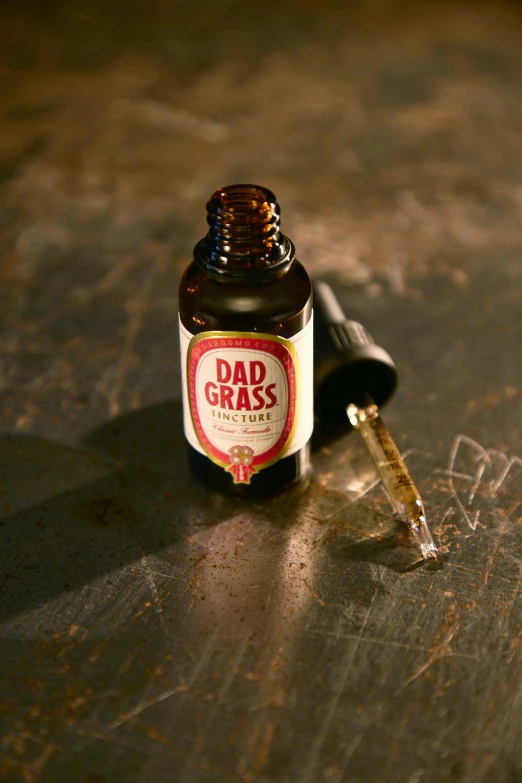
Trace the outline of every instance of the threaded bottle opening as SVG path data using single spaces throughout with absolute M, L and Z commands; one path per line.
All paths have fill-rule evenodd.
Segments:
M 207 203 L 207 219 L 209 230 L 206 236 L 196 247 L 196 258 L 218 271 L 236 273 L 243 271 L 260 271 L 270 269 L 288 256 L 292 246 L 288 239 L 280 232 L 280 209 L 273 192 L 257 185 L 239 184 L 222 188 L 215 192 Z

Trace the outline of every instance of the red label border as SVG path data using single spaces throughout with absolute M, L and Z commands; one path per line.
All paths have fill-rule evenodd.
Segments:
M 188 347 L 187 360 L 187 380 L 190 409 L 195 431 L 202 448 L 213 461 L 225 468 L 231 465 L 230 455 L 214 446 L 206 434 L 200 418 L 195 384 L 198 366 L 201 359 L 208 351 L 223 348 L 255 351 L 275 357 L 281 363 L 287 384 L 288 398 L 288 406 L 284 426 L 276 442 L 266 451 L 254 457 L 252 464 L 256 471 L 273 463 L 279 459 L 284 448 L 290 439 L 295 429 L 297 419 L 298 397 L 298 364 L 296 352 L 291 342 L 275 336 L 255 333 L 240 333 L 204 332 L 192 338 Z

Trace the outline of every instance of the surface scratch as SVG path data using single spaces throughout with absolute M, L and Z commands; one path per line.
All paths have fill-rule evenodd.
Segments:
M 342 666 L 342 671 L 335 688 L 333 695 L 330 700 L 324 717 L 321 722 L 321 726 L 313 742 L 307 759 L 306 766 L 303 770 L 303 781 L 311 780 L 316 773 L 317 764 L 320 753 L 334 717 L 338 703 L 351 670 L 360 642 L 363 637 L 373 606 L 379 590 L 377 588 L 373 595 L 360 630 L 353 647 L 348 653 L 347 657 Z

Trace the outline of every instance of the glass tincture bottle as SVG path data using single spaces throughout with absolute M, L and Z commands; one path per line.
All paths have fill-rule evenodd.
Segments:
M 313 426 L 313 387 L 312 291 L 310 279 L 301 263 L 296 260 L 293 243 L 280 232 L 280 211 L 274 195 L 267 189 L 253 185 L 234 185 L 217 190 L 207 204 L 208 235 L 195 246 L 194 259 L 185 272 L 180 283 L 179 310 L 185 435 L 188 442 L 191 467 L 198 477 L 215 488 L 233 493 L 262 495 L 277 492 L 305 478 L 310 466 L 309 442 Z

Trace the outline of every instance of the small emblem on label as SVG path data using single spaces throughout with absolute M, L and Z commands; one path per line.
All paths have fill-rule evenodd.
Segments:
M 254 455 L 254 451 L 248 446 L 242 446 L 233 446 L 229 451 L 231 464 L 226 470 L 230 472 L 234 478 L 234 483 L 250 483 L 250 479 L 251 475 L 258 471 L 252 465 Z
M 290 341 L 266 334 L 224 332 L 206 332 L 191 339 L 187 351 L 188 398 L 193 426 L 201 447 L 211 459 L 233 475 L 234 483 L 249 483 L 253 474 L 280 459 L 292 435 L 296 422 L 299 379 L 299 365 L 294 347 Z

